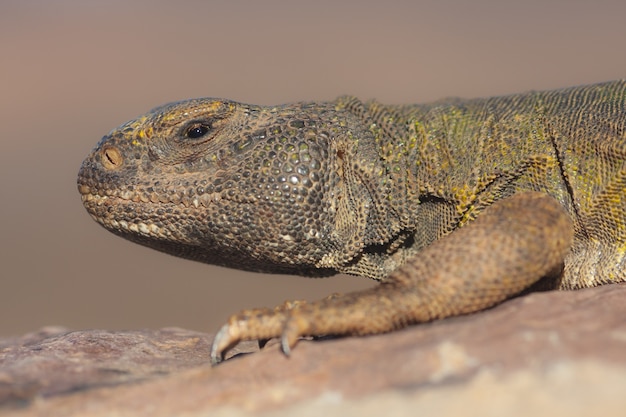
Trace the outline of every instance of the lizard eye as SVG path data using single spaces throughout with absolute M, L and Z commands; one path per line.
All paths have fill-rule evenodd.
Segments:
M 211 125 L 207 123 L 194 123 L 185 130 L 184 134 L 186 138 L 193 139 L 197 139 L 202 137 L 206 135 L 211 129 Z

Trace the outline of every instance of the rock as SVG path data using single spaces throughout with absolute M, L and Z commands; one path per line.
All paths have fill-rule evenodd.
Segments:
M 408 412 L 444 415 L 539 415 L 543 412 L 571 415 L 622 415 L 626 402 L 623 392 L 626 380 L 626 283 L 578 291 L 534 293 L 507 302 L 486 312 L 420 325 L 385 335 L 300 342 L 289 359 L 279 352 L 276 343 L 255 354 L 256 343 L 241 344 L 231 359 L 213 368 L 208 361 L 210 335 L 179 329 L 115 332 L 97 330 L 72 332 L 65 329 L 52 328 L 18 338 L 0 340 L 0 410 L 17 416 L 150 415 L 245 415 L 251 412 L 284 415 L 390 415 Z
M 174 372 L 207 364 L 210 360 L 209 351 L 212 337 L 206 334 L 175 328 L 168 328 L 160 330 L 114 331 L 95 330 L 73 331 L 60 327 L 49 327 L 19 338 L 0 340 L 0 404 L 15 402 L 27 402 L 37 397 L 48 397 L 101 387 L 128 384 L 170 374 Z M 255 343 L 247 342 L 228 354 L 232 357 L 244 351 L 255 352 Z

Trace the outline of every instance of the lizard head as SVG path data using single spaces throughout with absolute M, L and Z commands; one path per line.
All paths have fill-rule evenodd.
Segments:
M 330 274 L 337 265 L 350 259 L 362 248 L 363 236 L 354 236 L 366 228 L 361 208 L 354 208 L 360 192 L 346 190 L 344 177 L 350 168 L 340 165 L 351 150 L 341 149 L 339 138 L 357 129 L 338 113 L 345 111 L 332 103 L 303 103 L 273 107 L 253 106 L 220 99 L 194 99 L 162 106 L 115 129 L 103 138 L 81 166 L 78 177 L 78 186 L 84 206 L 95 220 L 109 230 L 127 239 L 178 256 L 208 263 L 250 270 L 293 273 L 308 275 Z

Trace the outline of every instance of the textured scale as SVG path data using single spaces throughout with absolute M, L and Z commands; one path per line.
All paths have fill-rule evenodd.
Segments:
M 277 106 L 256 106 L 219 99 L 195 99 L 164 105 L 106 134 L 80 168 L 78 183 L 85 207 L 97 222 L 120 236 L 179 257 L 247 270 L 318 276 L 344 272 L 380 280 L 382 284 L 370 290 L 335 296 L 313 303 L 288 303 L 273 309 L 248 310 L 233 316 L 217 335 L 212 352 L 214 361 L 240 340 L 282 337 L 284 351 L 288 353 L 301 335 L 368 334 L 389 331 L 406 325 L 481 310 L 535 287 L 573 289 L 626 280 L 626 83 L 622 81 L 559 90 L 471 100 L 454 99 L 423 105 L 389 106 L 345 96 L 333 102 L 299 103 Z

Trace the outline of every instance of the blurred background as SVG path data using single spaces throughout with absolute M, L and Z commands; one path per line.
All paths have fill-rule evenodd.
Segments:
M 84 211 L 74 182 L 81 161 L 107 131 L 161 103 L 192 97 L 215 96 L 262 105 L 304 100 L 329 100 L 345 93 L 389 103 L 424 102 L 450 96 L 475 97 L 578 85 L 626 77 L 626 4 L 623 0 L 497 1 L 328 1 L 191 1 L 1 0 L 0 5 L 0 297 L 0 336 L 17 335 L 51 324 L 75 328 L 133 329 L 178 326 L 212 333 L 231 314 L 243 308 L 274 305 L 288 299 L 315 299 L 330 294 L 373 285 L 363 278 L 340 276 L 322 280 L 248 273 L 177 259 L 125 241 L 100 228 Z

